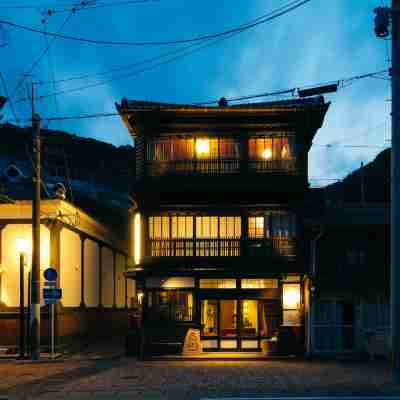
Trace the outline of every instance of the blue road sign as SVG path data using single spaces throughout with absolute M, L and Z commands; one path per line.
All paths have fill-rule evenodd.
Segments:
M 44 278 L 48 281 L 56 281 L 58 275 L 56 269 L 49 267 L 44 272 Z
M 59 300 L 62 298 L 62 289 L 60 288 L 43 288 L 43 297 L 46 301 L 46 299 Z

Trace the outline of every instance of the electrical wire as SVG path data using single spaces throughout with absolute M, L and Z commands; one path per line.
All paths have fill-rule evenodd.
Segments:
M 203 48 L 212 46 L 218 41 L 229 39 L 229 36 L 222 39 L 204 44 L 184 53 L 142 69 L 136 70 L 130 73 L 121 75 L 107 80 L 87 85 L 69 89 L 62 90 L 58 92 L 52 93 L 45 95 L 39 96 L 38 99 L 45 99 L 56 95 L 72 93 L 100 86 L 122 79 L 133 77 L 156 68 L 160 66 L 171 62 L 179 58 L 190 54 Z M 283 94 L 292 93 L 301 89 L 309 88 L 313 86 L 321 86 L 327 83 L 320 83 L 315 85 L 309 85 L 305 87 L 298 88 L 294 88 L 258 94 L 226 99 L 229 102 L 234 102 L 238 101 Z M 387 70 L 382 70 L 362 75 L 358 75 L 337 81 L 335 82 L 347 82 L 347 84 L 341 86 L 343 88 L 350 86 L 354 81 L 371 77 L 389 71 Z M 219 99 L 205 102 L 192 103 L 193 106 L 216 104 L 218 103 Z M 21 98 L 16 101 L 16 103 L 27 101 L 29 98 Z
M 0 79 L 2 83 L 3 89 L 7 99 L 10 105 L 11 111 L 15 119 L 17 124 L 19 123 L 19 119 L 17 116 L 15 108 L 13 102 L 14 101 L 10 98 L 6 82 L 2 73 L 0 71 Z
M 112 68 L 108 70 L 96 73 L 79 75 L 68 78 L 61 79 L 56 81 L 56 83 L 64 83 L 75 80 L 91 79 L 100 76 L 111 74 L 111 73 L 129 69 L 157 61 L 166 57 L 171 56 L 200 45 L 197 43 L 184 47 L 163 53 L 159 55 L 136 62 L 132 64 L 125 65 Z M 214 41 L 214 43 L 228 39 L 241 32 L 236 32 L 227 38 L 224 37 L 218 40 Z M 283 10 L 287 7 L 287 5 L 281 7 L 270 13 L 271 16 L 278 11 Z M 54 83 L 51 81 L 41 81 L 37 83 L 43 85 Z M 265 17 L 266 16 L 261 17 L 257 18 L 252 22 L 255 22 Z M 104 84 L 109 82 L 111 81 L 105 81 Z M 101 81 L 98 85 L 102 85 Z M 185 54 L 181 55 L 185 57 Z M 135 74 L 136 71 L 132 72 Z M 204 47 L 199 47 L 200 49 Z M 176 60 L 175 59 L 171 60 L 172 61 Z
M 85 10 L 90 10 L 94 9 L 112 7 L 129 5 L 138 4 L 143 4 L 153 2 L 158 2 L 161 0 L 128 0 L 124 1 L 110 3 L 107 3 L 103 4 L 103 3 L 94 5 L 92 6 L 88 6 L 81 9 Z M 47 13 L 55 14 L 67 12 L 75 10 L 73 6 L 68 8 L 60 9 L 53 9 L 49 8 Z
M 106 113 L 86 114 L 76 116 L 50 117 L 46 118 L 42 118 L 42 120 L 53 121 L 80 119 L 95 118 L 106 117 L 119 116 L 119 113 L 111 112 Z M 238 97 L 231 99 L 227 99 L 227 101 L 237 101 L 246 99 L 247 100 L 255 98 L 271 96 L 279 94 L 288 93 L 293 93 L 302 89 L 298 87 L 285 90 L 255 94 L 250 96 L 246 96 Z M 360 75 L 355 75 L 355 76 L 339 80 L 337 82 L 345 81 L 348 82 L 353 82 L 373 76 L 387 71 L 388 70 L 383 70 Z M 89 88 L 98 85 L 98 84 L 89 85 L 84 87 L 76 88 L 38 97 L 38 99 L 41 99 L 64 93 L 69 93 L 73 91 L 77 91 Z M 218 100 L 213 100 L 213 101 L 198 103 L 192 103 L 191 105 L 195 107 L 200 105 L 213 104 L 218 102 Z M 320 83 L 318 84 L 305 86 L 308 88 L 314 86 L 320 86 L 324 85 Z M 20 99 L 18 102 L 28 100 L 26 99 Z M 331 144 L 327 144 L 323 146 L 330 145 Z
M 79 6 L 85 6 L 90 1 L 81 1 L 78 5 L 71 3 L 59 4 L 35 5 L 31 4 L 21 5 L 0 5 L 0 9 L 37 9 L 41 8 L 43 9 L 54 10 L 54 13 L 61 12 L 67 12 Z M 91 8 L 95 8 L 112 6 L 127 5 L 136 3 L 140 3 L 155 2 L 160 0 L 128 0 L 124 1 L 115 2 L 107 3 L 102 3 L 97 6 L 91 6 Z M 65 8 L 62 9 L 56 9 L 61 6 Z
M 0 24 L 8 25 L 9 26 L 34 33 L 51 36 L 57 38 L 79 42 L 98 45 L 121 46 L 154 46 L 171 45 L 184 44 L 196 42 L 200 42 L 205 40 L 212 39 L 251 29 L 259 25 L 269 22 L 298 8 L 310 2 L 312 0 L 297 0 L 289 4 L 294 4 L 286 7 L 285 10 L 276 13 L 272 16 L 268 16 L 270 13 L 258 18 L 259 20 L 255 22 L 250 22 L 228 30 L 213 34 L 208 34 L 186 39 L 181 39 L 166 41 L 131 42 L 125 41 L 116 41 L 98 40 L 62 34 L 58 32 L 48 32 L 38 29 L 4 20 L 0 20 Z
M 18 81 L 12 96 L 13 98 L 19 89 L 23 84 L 28 76 L 30 76 L 33 71 L 50 49 L 56 38 L 54 36 L 53 39 L 47 45 L 43 51 L 39 56 L 33 63 L 29 69 L 28 72 L 24 73 L 20 80 Z M 61 25 L 57 32 L 61 32 L 65 26 L 71 18 L 73 14 L 74 13 L 70 13 L 65 19 Z

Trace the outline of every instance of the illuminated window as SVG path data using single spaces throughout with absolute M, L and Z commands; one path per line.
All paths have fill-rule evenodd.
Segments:
M 208 158 L 210 154 L 210 139 L 204 138 L 197 138 L 196 141 L 196 153 L 197 157 L 202 158 Z
M 299 309 L 300 305 L 301 296 L 300 291 L 300 284 L 294 283 L 284 283 L 283 286 L 283 306 L 284 310 L 295 310 Z
M 200 279 L 200 288 L 205 289 L 231 289 L 236 288 L 236 279 Z
M 288 160 L 293 158 L 293 152 L 291 148 L 291 144 L 292 138 L 286 137 L 258 137 L 254 138 L 249 138 L 249 160 L 261 161 L 282 160 Z
M 206 257 L 211 256 L 240 256 L 241 220 L 240 216 L 200 216 L 196 217 L 192 216 L 151 216 L 148 220 L 149 235 L 150 243 L 150 255 L 155 257 L 166 256 L 194 256 L 194 255 Z M 196 229 L 194 233 L 194 222 L 196 222 Z
M 283 312 L 283 325 L 301 325 L 300 305 L 301 307 L 301 287 L 300 283 L 284 283 L 283 286 L 282 298 Z
M 157 216 L 153 217 L 149 217 L 149 237 L 152 239 L 169 239 L 170 237 L 170 217 L 166 216 Z
M 230 217 L 219 217 L 219 222 L 220 230 L 219 237 L 222 239 L 240 238 L 241 236 L 241 218 L 239 217 L 232 217 L 228 216 Z
M 248 234 L 249 238 L 253 239 L 254 238 L 264 238 L 264 216 L 260 216 L 258 217 L 249 217 L 248 222 L 248 230 L 249 230 Z
M 276 279 L 242 279 L 241 282 L 241 287 L 244 289 L 277 289 L 278 287 L 278 280 Z
M 207 239 L 220 238 L 222 239 L 239 238 L 241 237 L 241 218 L 239 217 L 228 216 L 224 217 L 210 216 L 200 216 L 196 218 L 196 237 L 200 239 Z
M 172 216 L 171 221 L 171 239 L 188 239 L 193 238 L 193 216 Z
M 196 138 L 167 137 L 154 140 L 147 145 L 147 159 L 150 161 L 175 161 L 192 160 L 196 157 L 202 159 L 239 159 L 239 146 L 237 141 L 233 138 L 208 138 L 204 137 Z

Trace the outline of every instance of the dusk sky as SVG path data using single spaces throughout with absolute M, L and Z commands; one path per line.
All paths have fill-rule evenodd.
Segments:
M 390 41 L 375 38 L 373 22 L 373 8 L 387 3 L 380 0 L 313 0 L 291 12 L 266 23 L 166 64 L 138 74 L 134 71 L 154 65 L 150 63 L 105 75 L 69 81 L 64 83 L 37 85 L 38 96 L 107 81 L 105 84 L 40 100 L 36 109 L 42 117 L 116 112 L 114 104 L 122 98 L 180 103 L 195 103 L 226 97 L 242 96 L 333 81 L 371 72 L 387 69 Z M 43 11 L 68 9 L 72 3 L 66 0 L 0 0 L 0 19 L 52 32 L 57 32 L 64 23 L 63 34 L 107 41 L 171 41 L 221 32 L 250 21 L 293 1 L 291 0 L 160 0 L 134 4 L 125 0 L 99 0 L 93 4 L 105 7 L 83 9 L 74 13 L 68 11 L 56 13 L 42 23 Z M 325 97 L 332 103 L 322 128 L 318 131 L 309 157 L 311 178 L 321 178 L 310 182 L 317 186 L 331 183 L 330 179 L 343 177 L 364 162 L 369 162 L 381 151 L 390 145 L 390 84 L 388 80 L 368 78 L 356 81 L 350 86 Z M 50 51 L 39 61 L 32 73 L 34 81 L 50 81 L 103 72 L 113 68 L 124 67 L 188 45 L 143 47 L 96 45 L 60 39 L 53 39 L 0 24 L 0 70 L 5 78 L 9 93 L 13 94 L 18 81 L 29 71 L 47 45 L 51 43 Z M 118 117 L 51 122 L 48 127 L 110 142 L 116 145 L 132 144 L 129 134 Z M 30 116 L 30 102 L 17 101 L 26 97 L 31 78 L 27 78 L 22 86 L 13 97 L 18 118 L 27 120 Z M 14 121 L 9 105 L 4 110 L 5 120 Z M 7 8 L 27 5 L 37 8 Z

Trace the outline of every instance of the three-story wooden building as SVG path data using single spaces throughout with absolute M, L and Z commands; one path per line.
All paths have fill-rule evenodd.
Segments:
M 203 351 L 257 351 L 264 349 L 298 352 L 304 347 L 304 324 L 303 279 L 308 269 L 301 211 L 308 186 L 307 157 L 314 135 L 321 126 L 329 104 L 321 97 L 306 99 L 230 106 L 221 101 L 218 107 L 208 107 L 122 100 L 117 108 L 135 142 L 136 156 L 136 176 L 132 213 L 132 244 L 134 262 L 127 275 L 136 281 L 138 295 L 143 307 L 143 318 L 149 352 L 155 350 L 157 343 L 180 345 L 190 327 L 200 332 Z

